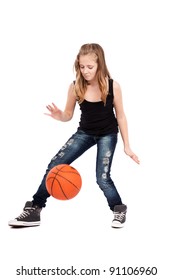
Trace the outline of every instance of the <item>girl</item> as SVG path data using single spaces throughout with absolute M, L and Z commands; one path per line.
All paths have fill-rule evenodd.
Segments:
M 112 223 L 112 227 L 121 227 L 125 224 L 126 216 L 127 206 L 123 203 L 115 185 L 110 176 L 110 172 L 115 149 L 117 142 L 117 134 L 120 131 L 124 146 L 124 152 L 139 165 L 139 159 L 133 152 L 130 147 L 128 136 L 128 130 L 126 117 L 123 108 L 122 96 L 120 87 L 118 83 L 112 79 L 109 72 L 106 64 L 104 52 L 101 46 L 97 44 L 84 44 L 81 47 L 75 61 L 74 66 L 76 73 L 76 79 L 69 87 L 65 109 L 62 111 L 53 103 L 45 107 L 48 111 L 47 115 L 59 121 L 66 122 L 72 119 L 76 103 L 80 105 L 81 115 L 78 129 L 52 159 L 49 164 L 41 183 L 37 191 L 33 196 L 33 200 L 26 202 L 22 213 L 15 219 L 9 222 L 9 226 L 35 226 L 40 225 L 40 213 L 42 208 L 46 206 L 47 198 L 50 196 L 46 189 L 45 182 L 46 177 L 51 168 L 59 164 L 70 164 L 91 147 L 97 145 L 96 166 L 96 177 L 97 183 L 105 196 L 110 209 L 115 214 Z

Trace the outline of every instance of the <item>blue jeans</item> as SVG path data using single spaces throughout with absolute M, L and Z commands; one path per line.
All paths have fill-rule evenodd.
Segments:
M 110 172 L 114 153 L 117 142 L 117 134 L 115 133 L 103 136 L 95 136 L 86 134 L 83 130 L 78 130 L 66 143 L 52 159 L 49 164 L 47 168 L 46 172 L 40 185 L 36 193 L 34 194 L 33 199 L 34 204 L 37 204 L 40 208 L 45 207 L 47 199 L 50 196 L 46 189 L 45 180 L 48 173 L 54 166 L 61 164 L 70 164 L 79 157 L 86 151 L 93 146 L 97 144 L 96 169 L 96 179 L 97 183 L 104 194 L 107 200 L 109 206 L 112 211 L 115 205 L 122 204 L 121 198 L 110 176 Z

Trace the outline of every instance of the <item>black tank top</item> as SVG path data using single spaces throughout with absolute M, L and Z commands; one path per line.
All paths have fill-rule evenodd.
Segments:
M 113 100 L 114 96 L 113 91 L 113 80 L 109 78 L 109 92 L 107 96 L 106 103 L 106 105 L 104 105 L 103 101 L 94 102 L 90 102 L 84 99 L 84 101 L 80 104 L 81 116 L 79 124 L 78 130 L 82 130 L 88 134 L 93 135 L 99 136 L 103 136 L 112 133 L 118 133 L 118 125 L 116 117 L 114 111 Z

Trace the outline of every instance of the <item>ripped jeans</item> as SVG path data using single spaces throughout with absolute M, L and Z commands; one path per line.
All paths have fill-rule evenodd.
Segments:
M 86 151 L 93 146 L 97 144 L 96 169 L 96 179 L 97 183 L 104 194 L 107 200 L 109 206 L 112 211 L 115 205 L 122 204 L 121 198 L 110 176 L 110 172 L 114 153 L 117 142 L 117 134 L 115 133 L 110 134 L 103 136 L 95 136 L 86 134 L 83 130 L 78 130 L 66 143 L 52 159 L 49 164 L 47 168 L 46 172 L 38 189 L 36 193 L 34 194 L 33 199 L 34 204 L 36 204 L 41 208 L 46 206 L 47 199 L 50 195 L 47 191 L 45 184 L 45 180 L 48 173 L 54 166 L 61 164 L 70 164 L 79 157 Z

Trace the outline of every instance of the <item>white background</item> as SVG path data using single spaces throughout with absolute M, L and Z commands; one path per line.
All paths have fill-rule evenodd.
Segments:
M 171 1 L 139 1 L 135 0 L 123 1 L 118 0 L 96 1 L 92 0 L 82 1 L 76 0 L 50 1 L 0 1 L 0 98 L 1 142 L 0 146 L 1 192 L 0 212 L 1 216 L 1 279 L 75 279 L 114 279 L 119 276 L 109 274 L 109 267 L 114 266 L 151 267 L 155 265 L 158 269 L 158 276 L 122 276 L 123 279 L 172 279 L 171 262 L 172 244 L 172 197 L 171 193 L 172 183 L 172 101 L 171 97 L 173 90 L 172 76 L 173 70 L 173 52 L 172 31 L 173 22 Z M 95 181 L 95 163 L 96 149 L 93 148 L 72 164 L 81 174 L 83 183 L 81 192 L 72 200 L 64 202 L 51 198 L 42 212 L 42 223 L 40 227 L 21 229 L 10 229 L 7 221 L 19 215 L 26 201 L 31 200 L 39 185 L 48 163 L 53 156 L 77 128 L 80 114 L 78 105 L 73 119 L 67 123 L 60 123 L 44 115 L 46 105 L 54 101 L 62 110 L 65 104 L 68 86 L 74 78 L 73 63 L 81 45 L 92 42 L 99 43 L 104 48 L 108 68 L 113 78 L 120 83 L 123 94 L 124 106 L 128 121 L 131 147 L 141 160 L 139 167 L 124 154 L 120 136 L 112 167 L 112 176 L 124 202 L 128 205 L 127 224 L 122 230 L 112 229 L 110 225 L 113 217 L 101 192 Z M 16 269 L 22 266 L 26 268 L 38 267 L 43 268 L 68 268 L 72 265 L 77 268 L 99 268 L 102 272 L 101 276 L 33 276 L 16 276 Z M 107 272 L 103 273 L 104 268 Z

